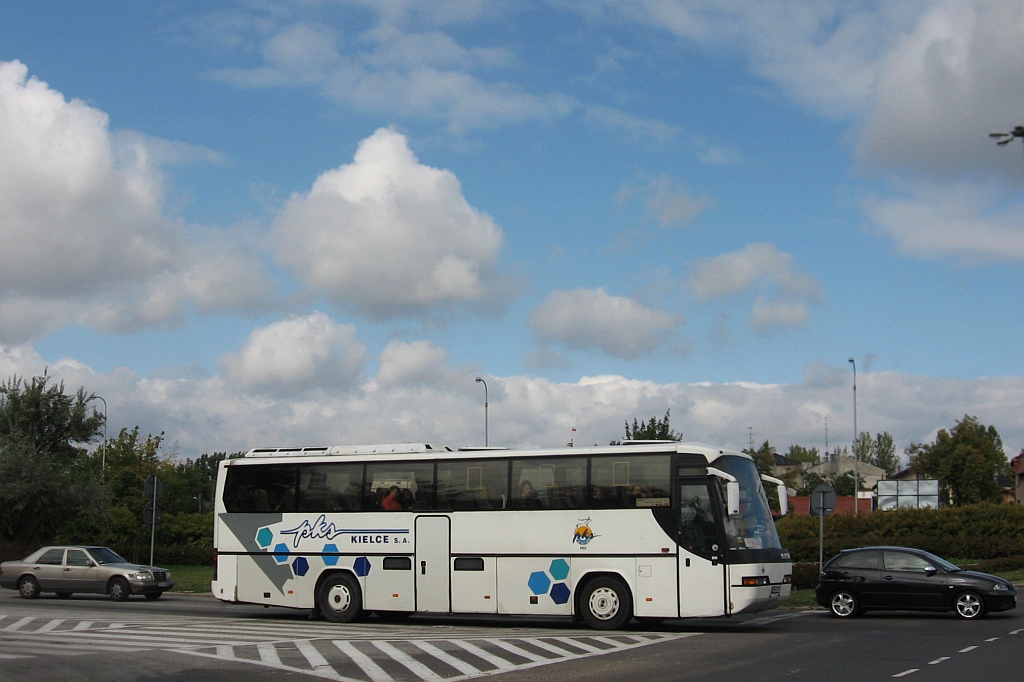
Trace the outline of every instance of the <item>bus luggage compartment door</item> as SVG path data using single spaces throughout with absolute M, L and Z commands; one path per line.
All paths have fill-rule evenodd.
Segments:
M 416 519 L 415 532 L 416 607 L 418 612 L 448 613 L 450 609 L 450 522 L 447 516 L 421 516 Z

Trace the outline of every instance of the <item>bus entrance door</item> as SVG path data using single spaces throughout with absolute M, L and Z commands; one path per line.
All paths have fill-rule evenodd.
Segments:
M 421 612 L 449 613 L 450 609 L 450 519 L 445 516 L 421 516 L 416 518 L 415 533 L 416 611 Z
M 680 617 L 702 617 L 719 616 L 726 613 L 726 577 L 724 561 L 726 548 L 721 533 L 722 524 L 720 511 L 706 479 L 678 479 L 679 520 L 679 613 Z

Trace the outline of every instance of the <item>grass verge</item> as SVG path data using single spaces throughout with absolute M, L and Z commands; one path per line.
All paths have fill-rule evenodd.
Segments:
M 167 566 L 176 583 L 173 592 L 188 593 L 210 593 L 210 583 L 213 578 L 214 566 L 191 566 L 181 565 L 179 566 Z

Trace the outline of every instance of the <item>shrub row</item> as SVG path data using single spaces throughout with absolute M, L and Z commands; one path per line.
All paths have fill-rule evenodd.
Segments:
M 873 545 L 896 545 L 914 547 L 932 552 L 941 556 L 984 560 L 1024 555 L 1024 505 L 987 503 L 957 508 L 921 509 L 901 509 L 888 512 L 853 515 L 834 515 L 824 518 L 824 553 L 826 560 L 844 549 Z M 791 553 L 795 562 L 817 562 L 819 549 L 819 521 L 817 517 L 789 515 L 779 520 L 778 529 L 782 543 Z

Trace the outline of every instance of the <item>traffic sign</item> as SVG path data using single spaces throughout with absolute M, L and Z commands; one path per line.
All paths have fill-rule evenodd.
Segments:
M 827 516 L 832 513 L 836 506 L 836 492 L 832 485 L 824 483 L 815 487 L 812 492 L 810 502 L 810 511 L 811 515 Z
M 152 474 L 146 479 L 144 487 L 144 496 L 147 500 L 152 501 L 159 499 L 162 495 L 162 481 L 159 476 Z

